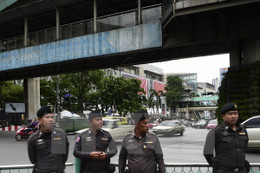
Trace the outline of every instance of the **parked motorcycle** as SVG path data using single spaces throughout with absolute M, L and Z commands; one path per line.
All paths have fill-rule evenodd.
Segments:
M 32 129 L 31 128 L 29 129 L 25 126 L 24 126 L 19 129 L 18 130 L 16 133 L 15 138 L 17 141 L 21 141 L 23 139 L 28 139 L 32 133 L 33 133 L 38 130 L 38 128 Z

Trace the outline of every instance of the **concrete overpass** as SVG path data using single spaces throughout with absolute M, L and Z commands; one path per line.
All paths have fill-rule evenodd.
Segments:
M 21 1 L 12 2 L 0 12 L 0 38 L 1 42 L 0 65 L 0 80 L 25 79 L 32 81 L 25 85 L 29 91 L 36 91 L 37 95 L 28 96 L 38 98 L 39 94 L 37 81 L 28 78 L 72 72 L 145 63 L 223 53 L 230 53 L 231 66 L 239 66 L 256 62 L 260 59 L 259 55 L 260 5 L 260 0 L 200 0 L 196 1 L 192 0 L 173 1 L 165 0 L 123 0 L 92 0 L 41 0 L 37 1 L 33 0 Z M 40 102 L 36 102 L 36 108 Z
M 117 52 L 112 50 L 103 54 L 99 54 L 76 56 L 58 61 L 51 61 L 45 57 L 56 56 L 50 52 L 51 48 L 66 44 L 70 41 L 61 37 L 60 30 L 56 30 L 51 42 L 45 44 L 46 48 L 40 51 L 49 53 L 39 57 L 39 52 L 38 45 L 30 46 L 27 39 L 19 40 L 25 43 L 16 53 L 9 51 L 1 54 L 0 80 L 7 80 L 23 78 L 28 78 L 40 76 L 87 70 L 152 62 L 224 53 L 230 53 L 231 62 L 231 66 L 234 66 L 252 63 L 259 60 L 258 43 L 260 24 L 259 0 L 238 0 L 234 1 L 230 0 L 201 0 L 197 1 L 187 0 L 167 3 L 168 1 L 157 0 L 149 1 L 143 0 L 140 7 L 162 5 L 160 20 L 156 20 L 161 26 L 153 29 L 148 37 L 153 36 L 154 39 L 158 38 L 157 44 L 148 46 L 141 46 L 140 40 L 146 39 L 134 33 L 141 31 L 138 27 L 149 28 L 148 23 L 141 22 L 141 17 L 133 26 L 127 27 L 127 25 L 118 27 L 123 28 L 106 32 L 117 32 L 126 31 L 121 38 L 117 37 L 116 39 L 122 39 L 117 44 L 127 47 L 132 44 L 136 48 Z M 28 36 L 32 32 L 38 31 L 43 29 L 59 27 L 71 22 L 90 19 L 94 20 L 93 16 L 101 15 L 105 16 L 131 9 L 135 10 L 136 17 L 140 16 L 138 13 L 138 1 L 114 1 L 113 5 L 102 0 L 96 1 L 98 9 L 93 11 L 94 7 L 92 1 L 72 0 L 65 1 L 57 0 L 52 1 L 48 0 L 40 1 L 26 1 L 29 3 L 23 4 L 21 0 L 8 7 L 0 13 L 0 39 L 2 40 L 19 35 L 20 36 Z M 18 55 L 24 60 L 22 65 L 9 69 L 3 68 L 13 63 L 17 63 Z M 89 44 L 95 50 L 103 46 L 102 43 L 96 42 Z M 65 55 L 69 53 L 74 54 L 74 51 L 79 51 L 75 48 L 71 48 L 69 52 L 62 50 Z M 41 61 L 39 64 L 30 63 L 35 59 L 40 57 Z M 130 37 L 133 42 L 136 38 L 140 38 L 137 43 L 132 42 L 127 45 Z M 98 32 L 97 28 L 92 28 L 93 33 Z M 63 43 L 56 43 L 61 39 L 65 41 Z M 96 37 L 96 35 L 90 34 L 89 37 Z M 127 32 L 132 34 L 126 38 Z M 97 40 L 103 39 L 98 36 Z M 143 23 L 143 25 L 138 25 L 138 23 Z M 153 40 L 149 40 L 149 45 Z M 96 20 L 99 21 L 97 16 Z

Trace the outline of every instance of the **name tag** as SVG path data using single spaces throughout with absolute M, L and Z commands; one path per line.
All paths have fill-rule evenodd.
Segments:
M 245 135 L 247 134 L 243 132 L 239 132 L 239 135 Z
M 107 138 L 101 138 L 101 140 L 106 141 L 109 139 Z
M 37 142 L 38 145 L 40 145 L 44 143 L 43 139 L 38 139 Z
M 55 137 L 57 138 L 53 138 L 53 140 L 61 140 L 61 137 Z
M 92 141 L 92 137 L 88 137 L 87 136 L 86 141 Z
M 152 144 L 154 142 L 152 141 L 148 141 L 144 143 L 148 144 Z

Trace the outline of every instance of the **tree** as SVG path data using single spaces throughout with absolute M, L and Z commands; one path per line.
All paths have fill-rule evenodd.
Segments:
M 103 87 L 100 94 L 101 98 L 101 102 L 102 108 L 105 112 L 110 107 L 116 109 L 119 113 L 120 114 L 124 116 L 129 112 L 134 112 L 142 108 L 143 108 L 143 104 L 146 100 L 143 94 L 145 94 L 144 90 L 140 87 L 141 82 L 137 79 L 126 79 L 122 78 L 122 77 L 118 78 L 111 76 L 108 77 L 103 80 Z M 142 94 L 139 93 L 144 93 Z
M 78 112 L 78 111 L 83 112 L 83 110 L 89 109 L 90 110 L 94 108 L 96 109 L 100 109 L 100 105 L 103 112 L 107 111 L 109 107 L 113 108 L 123 115 L 126 115 L 127 112 L 134 112 L 142 108 L 144 102 L 146 102 L 145 94 L 144 90 L 140 86 L 140 81 L 136 79 L 128 79 L 118 78 L 110 76 L 108 77 L 104 77 L 104 71 L 100 70 L 92 71 L 77 73 L 60 75 L 60 96 L 63 96 L 63 101 L 60 105 L 65 109 L 69 109 L 67 110 Z M 49 103 L 54 105 L 56 101 L 56 81 L 57 80 L 53 79 L 48 81 L 45 80 L 41 80 L 41 103 Z
M 89 102 L 89 94 L 94 91 L 101 87 L 102 81 L 104 77 L 104 71 L 102 70 L 96 70 L 92 71 L 87 71 L 78 73 L 66 74 L 60 75 L 60 95 L 63 96 L 66 94 L 69 94 L 68 101 L 69 104 L 63 103 L 63 107 L 75 111 L 79 111 L 83 112 L 85 108 L 84 103 Z
M 7 81 L 3 82 L 0 82 L 0 102 L 1 106 L 0 107 L 4 108 L 4 103 L 7 102 L 24 102 L 24 95 L 23 86 L 17 85 L 15 84 L 11 81 Z
M 41 105 L 49 105 L 47 104 L 55 105 L 56 103 L 57 96 L 56 89 L 56 82 L 55 80 L 56 78 L 51 77 L 50 80 L 42 79 L 40 81 L 40 101 Z
M 177 76 L 175 75 L 171 75 L 167 77 L 167 83 L 165 89 L 167 92 L 166 91 L 167 104 L 169 107 L 174 108 L 176 107 L 178 102 L 180 101 L 181 97 L 184 92 L 184 87 L 182 83 L 183 83 L 181 79 Z
M 191 97 L 199 97 L 199 95 L 194 92 L 192 92 L 188 95 Z

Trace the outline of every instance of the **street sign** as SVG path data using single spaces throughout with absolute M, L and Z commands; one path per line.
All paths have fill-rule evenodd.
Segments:
M 25 113 L 25 103 L 5 103 L 5 113 Z

